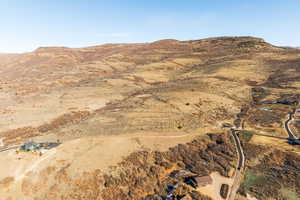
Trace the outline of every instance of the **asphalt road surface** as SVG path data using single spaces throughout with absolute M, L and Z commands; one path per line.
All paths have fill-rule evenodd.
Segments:
M 232 130 L 232 133 L 237 149 L 239 161 L 238 164 L 237 169 L 240 170 L 244 167 L 245 158 L 241 144 L 239 139 L 236 133 L 238 132 L 236 130 Z
M 245 158 L 242 146 L 241 145 L 240 141 L 237 135 L 238 130 L 231 129 L 231 132 L 234 140 L 238 155 L 238 162 L 234 178 L 234 181 L 229 194 L 227 198 L 227 200 L 234 200 L 238 189 L 239 189 L 240 183 L 242 179 L 242 176 L 245 162 Z
M 288 117 L 287 121 L 285 121 L 284 125 L 289 137 L 289 139 L 298 139 L 293 133 L 290 128 L 289 125 L 290 122 L 294 120 L 294 118 L 293 118 L 295 113 L 296 113 L 297 110 L 295 108 L 292 113 L 289 113 L 289 117 Z

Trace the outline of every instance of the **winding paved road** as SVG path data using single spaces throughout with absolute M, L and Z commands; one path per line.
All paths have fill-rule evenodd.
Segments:
M 238 162 L 235 173 L 234 177 L 234 181 L 229 193 L 227 197 L 227 200 L 234 200 L 237 192 L 239 188 L 241 180 L 242 180 L 243 171 L 245 162 L 245 158 L 242 146 L 238 137 L 237 134 L 238 131 L 234 129 L 231 129 L 231 133 L 233 137 L 237 151 L 238 157 Z
M 234 182 L 230 190 L 230 192 L 227 198 L 227 200 L 234 200 L 238 189 L 239 189 L 240 183 L 243 177 L 243 171 L 245 163 L 245 158 L 242 146 L 238 137 L 237 134 L 239 131 L 232 128 L 231 131 L 231 133 L 234 139 L 235 144 L 237 149 L 238 157 L 238 162 L 234 178 Z M 297 140 L 298 138 L 294 135 L 289 126 L 290 123 L 294 120 L 294 116 L 296 112 L 300 110 L 300 109 L 294 109 L 293 112 L 289 113 L 289 117 L 288 118 L 285 122 L 284 125 L 286 130 L 288 134 L 288 138 L 280 136 L 275 136 L 263 134 L 255 134 L 258 135 L 272 137 L 280 139 L 290 139 Z
M 294 115 L 298 110 L 299 109 L 294 109 L 293 112 L 289 113 L 289 116 L 287 121 L 285 121 L 284 125 L 289 137 L 289 139 L 298 139 L 293 133 L 290 128 L 289 126 L 290 122 L 292 122 L 294 119 Z
M 245 159 L 245 158 L 241 144 L 239 139 L 237 135 L 237 131 L 236 130 L 232 130 L 232 133 L 237 149 L 239 161 L 238 164 L 237 169 L 240 170 L 244 167 Z

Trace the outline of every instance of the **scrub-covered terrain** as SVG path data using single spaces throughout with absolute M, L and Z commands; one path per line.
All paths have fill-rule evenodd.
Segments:
M 296 137 L 300 136 L 300 115 L 298 111 L 300 98 L 300 50 L 273 46 L 262 39 L 250 37 L 222 37 L 188 41 L 164 40 L 142 44 L 109 44 L 85 48 L 43 47 L 33 52 L 21 54 L 0 54 L 0 199 L 9 200 L 21 199 L 32 200 L 101 199 L 105 200 L 128 199 L 218 199 L 299 199 L 299 170 L 300 148 L 287 139 L 289 135 L 286 130 L 286 125 Z M 57 143 L 58 145 L 41 153 L 20 151 L 18 146 L 30 141 L 41 143 Z M 239 146 L 234 139 L 232 133 L 234 128 L 237 132 L 245 160 L 239 175 L 237 168 L 242 158 L 239 154 Z M 195 184 L 204 177 L 209 177 L 213 180 L 203 183 Z M 296 110 L 290 121 L 286 123 L 290 114 Z

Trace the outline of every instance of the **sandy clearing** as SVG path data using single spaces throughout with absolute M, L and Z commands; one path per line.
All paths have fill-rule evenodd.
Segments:
M 56 149 L 53 149 L 51 150 L 45 154 L 39 159 L 34 162 L 33 163 L 32 165 L 23 172 L 19 174 L 20 173 L 18 173 L 15 175 L 15 179 L 16 181 L 20 181 L 25 177 L 27 173 L 32 172 L 33 172 L 38 168 L 41 163 L 47 159 L 48 159 L 56 153 Z M 17 170 L 17 172 L 21 171 L 19 170 Z
M 229 178 L 221 176 L 218 172 L 214 172 L 210 174 L 211 178 L 213 179 L 213 183 L 204 187 L 199 188 L 198 191 L 205 195 L 209 196 L 210 197 L 215 200 L 224 200 L 220 195 L 220 191 L 222 183 L 223 184 L 228 184 L 230 188 L 235 180 L 233 178 Z
M 4 196 L 9 195 L 21 197 L 22 195 L 22 183 L 29 178 L 32 180 L 40 180 L 40 172 L 50 167 L 56 167 L 60 168 L 68 165 L 70 166 L 66 169 L 70 177 L 76 177 L 78 174 L 99 169 L 103 172 L 111 172 L 111 166 L 115 166 L 131 153 L 141 150 L 160 151 L 164 151 L 171 147 L 176 145 L 179 143 L 188 143 L 200 134 L 166 133 L 163 135 L 154 132 L 152 133 L 148 133 L 126 134 L 111 136 L 95 136 L 85 137 L 65 142 L 56 148 L 51 150 L 40 157 L 39 155 L 31 153 L 22 152 L 18 154 L 14 151 L 5 152 L 1 153 L 0 159 L 0 163 L 6 163 L 6 165 L 0 165 L 0 181 L 8 177 L 12 177 L 15 180 L 6 188 L 0 188 L 0 196 Z

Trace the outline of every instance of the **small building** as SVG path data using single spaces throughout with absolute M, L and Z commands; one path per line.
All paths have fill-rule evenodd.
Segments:
M 40 145 L 38 143 L 32 142 L 28 142 L 24 143 L 22 146 L 21 144 L 20 150 L 25 151 L 32 151 L 40 149 Z
M 194 178 L 196 183 L 198 187 L 204 187 L 208 185 L 213 183 L 213 181 L 211 177 L 209 176 L 203 176 L 201 177 L 196 177 Z
M 211 177 L 209 176 L 192 176 L 194 177 L 189 177 L 185 178 L 185 181 L 184 182 L 189 185 L 195 188 L 200 187 L 204 187 L 208 185 L 213 183 L 213 181 Z

